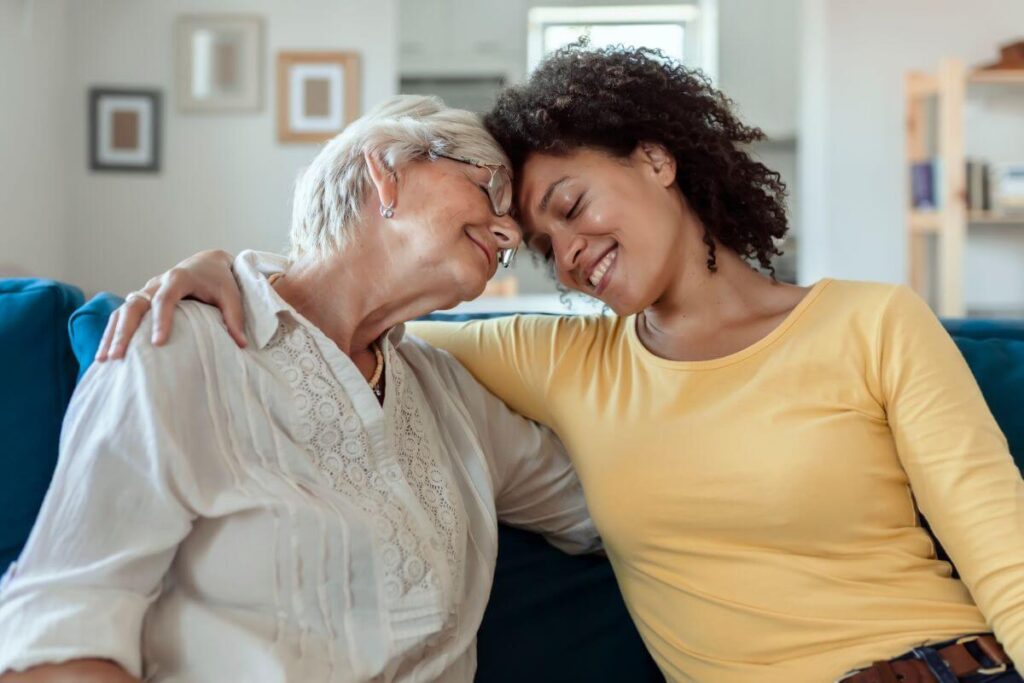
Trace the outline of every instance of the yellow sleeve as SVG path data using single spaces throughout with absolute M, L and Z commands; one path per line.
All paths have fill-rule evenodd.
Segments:
M 564 329 L 569 319 L 564 317 L 536 315 L 519 315 L 462 323 L 440 322 L 417 322 L 406 325 L 409 332 L 434 346 L 448 351 L 482 384 L 517 412 L 536 421 L 550 426 L 551 420 L 547 397 L 553 372 L 560 356 L 564 354 Z
M 904 286 L 893 291 L 881 319 L 878 342 L 880 377 L 886 412 L 897 449 L 918 505 L 949 554 L 974 599 L 1012 659 L 1024 663 L 1024 482 L 1009 452 L 1007 441 L 996 423 L 967 364 L 955 344 L 923 301 Z

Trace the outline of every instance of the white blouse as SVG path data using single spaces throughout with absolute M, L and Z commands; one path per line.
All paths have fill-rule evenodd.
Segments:
M 599 544 L 581 489 L 563 449 L 551 432 L 513 413 L 447 354 L 394 329 L 385 337 L 386 395 L 381 407 L 357 367 L 327 337 L 280 298 L 259 270 L 273 268 L 272 256 L 245 252 L 234 262 L 247 318 L 248 349 L 237 349 L 215 309 L 190 301 L 180 305 L 167 349 L 152 348 L 148 316 L 123 361 L 94 364 L 78 387 L 65 418 L 58 466 L 29 542 L 0 585 L 0 671 L 84 657 L 113 659 L 130 672 L 153 681 L 345 681 L 472 681 L 475 668 L 475 638 L 489 593 L 495 564 L 498 520 L 541 532 L 567 552 L 593 551 Z

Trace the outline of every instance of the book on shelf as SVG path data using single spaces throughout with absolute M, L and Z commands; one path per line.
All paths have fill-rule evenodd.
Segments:
M 993 171 L 993 184 L 995 188 L 996 207 L 999 212 L 1016 214 L 1024 213 L 1024 163 L 1014 162 L 997 164 Z
M 922 211 L 935 210 L 939 207 L 937 192 L 939 185 L 936 178 L 939 161 L 934 159 L 913 163 L 911 167 L 911 201 L 913 209 Z
M 992 207 L 990 185 L 990 173 L 989 164 L 982 161 L 969 159 L 967 163 L 966 174 L 966 197 L 968 210 L 975 211 L 990 211 Z
M 965 172 L 966 208 L 971 212 L 1008 211 L 1024 211 L 1024 164 L 1000 164 L 995 169 L 987 162 L 977 159 L 967 159 Z M 930 159 L 911 164 L 911 201 L 913 209 L 921 211 L 936 210 L 943 206 L 942 187 L 942 165 L 940 159 Z

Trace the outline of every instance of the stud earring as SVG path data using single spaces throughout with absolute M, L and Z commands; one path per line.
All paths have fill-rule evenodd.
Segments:
M 391 202 L 388 206 L 381 205 L 380 209 L 380 213 L 383 218 L 389 219 L 393 218 L 395 214 L 393 207 L 395 202 Z

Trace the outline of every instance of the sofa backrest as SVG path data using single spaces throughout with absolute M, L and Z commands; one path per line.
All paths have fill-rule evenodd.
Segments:
M 964 320 L 944 320 L 943 323 L 952 336 L 975 376 L 993 414 L 1007 438 L 1012 453 L 1020 469 L 1024 471 L 1024 392 L 1024 320 L 998 320 L 968 319 Z
M 68 340 L 67 321 L 72 312 L 83 304 L 83 295 L 77 288 L 47 280 L 25 279 L 0 279 L 0 356 L 3 366 L 0 384 L 0 574 L 17 557 L 27 537 L 48 486 L 57 457 L 60 428 L 65 410 L 75 385 L 77 365 Z
M 1010 451 L 1020 469 L 1024 472 L 1024 338 L 1017 339 L 1006 336 L 1001 337 L 979 338 L 954 336 L 955 341 L 973 373 L 992 413 L 1007 439 Z

